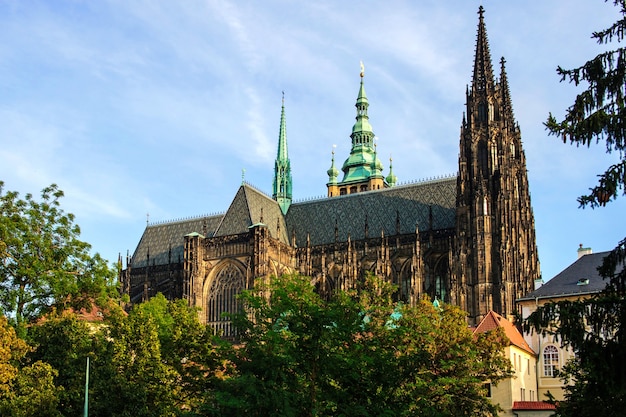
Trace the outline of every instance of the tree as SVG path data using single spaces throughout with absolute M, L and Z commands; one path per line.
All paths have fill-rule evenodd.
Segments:
M 40 202 L 28 193 L 22 200 L 17 192 L 4 192 L 4 183 L 0 181 L 0 263 L 0 311 L 13 320 L 19 332 L 23 333 L 26 323 L 55 308 L 64 309 L 68 307 L 89 307 L 94 299 L 98 301 L 115 295 L 115 272 L 98 254 L 90 255 L 90 245 L 80 240 L 80 227 L 74 223 L 74 215 L 64 212 L 59 205 L 64 193 L 54 184 L 42 190 Z
M 31 349 L 26 342 L 18 337 L 14 329 L 8 323 L 6 317 L 0 316 L 0 415 L 10 417 L 45 416 L 55 416 L 60 415 L 56 409 L 59 391 L 54 384 L 53 379 L 56 373 L 50 365 L 40 360 L 29 365 L 23 363 L 25 356 Z
M 209 403 L 213 401 L 215 379 L 219 377 L 222 360 L 220 356 L 218 347 L 228 344 L 216 337 L 210 328 L 200 323 L 197 309 L 188 305 L 186 300 L 169 301 L 160 293 L 147 302 L 137 305 L 131 313 L 131 317 L 135 315 L 143 319 L 152 321 L 156 324 L 162 362 L 175 374 L 174 382 L 172 386 L 172 409 L 185 410 L 192 413 L 204 403 Z
M 270 284 L 258 283 L 254 290 L 244 291 L 241 297 L 245 310 L 233 318 L 242 342 L 230 350 L 226 377 L 217 388 L 214 402 L 205 411 L 203 415 L 228 416 L 446 416 L 495 415 L 496 407 L 485 397 L 484 382 L 491 379 L 494 383 L 509 375 L 510 364 L 502 354 L 506 341 L 504 335 L 498 332 L 488 333 L 475 338 L 466 323 L 465 314 L 456 307 L 447 305 L 439 310 L 425 299 L 414 307 L 392 301 L 393 286 L 373 276 L 367 277 L 359 291 L 339 292 L 329 300 L 321 298 L 307 277 L 291 275 L 271 279 Z
M 616 246 L 604 260 L 599 272 L 607 281 L 607 287 L 599 294 L 583 301 L 550 303 L 540 308 L 528 318 L 524 325 L 526 331 L 539 331 L 545 334 L 552 334 L 565 346 L 571 347 L 577 356 L 560 371 L 561 378 L 566 384 L 566 401 L 557 403 L 557 415 L 568 416 L 621 415 L 626 407 L 626 271 L 624 264 L 626 257 L 626 238 Z M 581 66 L 570 70 L 556 69 L 562 80 L 568 80 L 576 85 L 588 83 L 587 89 L 577 95 L 573 105 L 567 109 L 565 117 L 560 123 L 551 113 L 546 123 L 549 133 L 578 146 L 605 141 L 607 153 L 617 152 L 620 158 L 619 162 L 608 167 L 599 177 L 597 184 L 590 189 L 590 193 L 578 198 L 581 207 L 598 208 L 626 193 L 626 48 L 619 47 L 598 55 Z M 614 5 L 619 8 L 621 18 L 607 29 L 592 34 L 599 44 L 607 44 L 613 41 L 622 42 L 626 33 L 626 0 L 613 0 Z
M 58 397 L 58 408 L 65 415 L 79 415 L 83 411 L 84 398 L 86 357 L 90 358 L 89 410 L 91 414 L 105 417 L 129 416 L 171 416 L 192 412 L 204 402 L 210 402 L 212 391 L 213 370 L 217 368 L 217 356 L 212 332 L 199 322 L 196 309 L 190 307 L 182 300 L 171 302 L 159 294 L 147 302 L 136 306 L 128 315 L 114 306 L 104 311 L 103 322 L 88 323 L 80 319 L 75 313 L 67 311 L 59 315 L 48 315 L 45 320 L 30 329 L 29 334 L 36 348 L 28 356 L 31 362 L 38 361 L 49 363 L 55 371 L 54 383 L 60 390 Z
M 100 369 L 106 342 L 102 334 L 89 324 L 70 312 L 65 312 L 60 315 L 49 315 L 46 320 L 31 327 L 28 335 L 34 347 L 33 351 L 28 354 L 29 360 L 48 363 L 55 371 L 54 385 L 61 389 L 58 396 L 59 408 L 66 415 L 81 415 L 84 404 L 86 357 L 91 357 L 91 377 L 92 381 L 99 379 Z M 97 394 L 92 400 L 97 399 Z

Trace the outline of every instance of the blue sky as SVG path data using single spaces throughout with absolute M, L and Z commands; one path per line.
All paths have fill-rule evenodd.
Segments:
M 378 139 L 378 151 L 388 173 L 388 155 L 393 156 L 394 172 L 403 183 L 457 172 L 458 144 L 466 87 L 471 79 L 479 3 L 475 1 L 363 1 L 212 0 L 160 1 L 2 0 L 0 6 L 0 176 L 8 190 L 37 193 L 45 186 L 56 182 L 66 194 L 62 207 L 76 215 L 84 240 L 111 262 L 128 250 L 133 252 L 145 227 L 147 214 L 154 222 L 225 211 L 242 180 L 242 168 L 247 182 L 270 194 L 278 133 L 282 90 L 285 94 L 288 140 L 296 200 L 325 195 L 333 143 L 339 163 L 348 155 L 359 82 L 359 61 L 364 61 L 370 120 Z M 550 111 L 560 118 L 579 90 L 559 80 L 555 68 L 578 66 L 603 49 L 589 38 L 593 31 L 605 28 L 618 18 L 617 8 L 600 0 L 485 1 L 483 5 L 494 67 L 505 56 L 515 115 L 522 131 L 543 277 L 549 279 L 574 260 L 579 242 L 597 252 L 611 249 L 626 233 L 626 198 L 601 209 L 579 209 L 575 198 L 594 185 L 594 178 L 618 156 L 605 154 L 604 143 L 588 149 L 567 145 L 546 133 L 542 124 Z

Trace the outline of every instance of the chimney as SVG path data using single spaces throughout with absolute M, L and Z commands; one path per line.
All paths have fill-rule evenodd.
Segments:
M 579 244 L 579 247 L 577 251 L 577 259 L 579 259 L 583 256 L 585 255 L 592 254 L 593 253 L 591 248 L 585 248 L 584 249 L 583 244 Z

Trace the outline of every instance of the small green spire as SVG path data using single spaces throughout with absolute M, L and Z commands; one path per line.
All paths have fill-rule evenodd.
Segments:
M 391 187 L 395 186 L 395 185 L 397 182 L 397 176 L 393 173 L 392 166 L 392 159 L 390 156 L 389 163 L 390 161 L 389 170 L 389 174 L 385 179 L 388 185 Z
M 335 163 L 334 157 L 335 153 L 334 149 L 337 145 L 333 145 L 332 155 L 331 162 L 331 166 L 327 172 L 327 173 L 329 177 L 329 184 L 336 184 L 339 173 L 339 170 L 336 168 Z
M 284 215 L 286 214 L 292 201 L 292 181 L 290 165 L 287 148 L 286 120 L 285 116 L 284 95 L 283 91 L 282 96 L 281 116 L 279 134 L 279 140 L 276 160 L 275 163 L 275 171 L 273 185 L 273 199 L 277 201 Z

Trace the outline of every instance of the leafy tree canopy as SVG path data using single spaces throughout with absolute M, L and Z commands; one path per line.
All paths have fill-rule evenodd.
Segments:
M 57 412 L 58 395 L 59 389 L 55 386 L 53 379 L 57 374 L 49 364 L 39 361 L 29 364 L 24 363 L 25 356 L 31 349 L 26 342 L 18 337 L 14 328 L 9 325 L 6 317 L 0 316 L 0 415 L 9 417 L 46 416 L 57 416 L 61 414 Z
M 28 193 L 22 199 L 17 192 L 4 190 L 4 183 L 0 181 L 0 275 L 0 312 L 13 320 L 19 331 L 23 332 L 26 323 L 55 308 L 64 309 L 68 307 L 89 307 L 94 300 L 98 301 L 115 295 L 115 272 L 98 254 L 90 255 L 90 245 L 80 240 L 80 227 L 74 223 L 74 215 L 63 211 L 60 204 L 63 193 L 55 184 L 42 189 L 40 201 Z
M 216 389 L 216 399 L 202 415 L 300 416 L 446 416 L 495 415 L 496 407 L 485 398 L 484 381 L 496 382 L 509 375 L 510 364 L 502 354 L 507 342 L 501 332 L 491 332 L 475 337 L 467 325 L 465 314 L 456 307 L 448 305 L 439 310 L 425 299 L 414 307 L 392 301 L 393 286 L 375 277 L 369 276 L 359 291 L 340 292 L 330 300 L 324 300 L 315 291 L 310 278 L 293 275 L 274 278 L 267 284 L 260 283 L 253 291 L 244 291 L 241 298 L 246 310 L 234 318 L 242 342 L 230 351 L 228 375 Z

